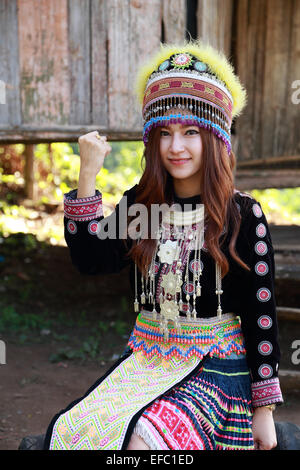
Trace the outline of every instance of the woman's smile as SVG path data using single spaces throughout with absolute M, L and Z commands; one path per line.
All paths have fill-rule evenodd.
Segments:
M 200 184 L 202 161 L 202 157 L 203 149 L 202 140 L 199 128 L 196 126 L 178 123 L 172 124 L 166 127 L 162 127 L 160 134 L 160 149 L 161 161 L 165 168 L 173 179 L 174 188 L 177 194 L 184 194 L 191 193 L 198 194 L 200 191 Z
M 186 164 L 189 160 L 190 162 L 191 158 L 179 159 L 175 159 L 169 158 L 170 162 L 174 165 L 181 165 Z

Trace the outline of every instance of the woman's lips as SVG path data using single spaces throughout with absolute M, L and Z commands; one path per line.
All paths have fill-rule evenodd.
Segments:
M 190 160 L 192 159 L 189 158 L 187 159 L 170 159 L 170 163 L 174 164 L 175 165 L 182 165 L 186 163 Z

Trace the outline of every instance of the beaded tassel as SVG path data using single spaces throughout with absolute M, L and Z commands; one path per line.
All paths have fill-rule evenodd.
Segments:
M 149 274 L 150 279 L 149 284 L 150 291 L 149 294 L 149 303 L 153 303 L 152 315 L 154 320 L 158 319 L 156 318 L 158 313 L 155 307 L 156 298 L 155 297 L 156 288 L 155 287 L 155 274 L 154 270 L 155 262 L 161 239 L 161 236 L 163 239 L 164 233 L 163 235 L 163 230 L 159 229 L 158 229 L 156 233 L 156 246 L 152 257 L 150 269 Z M 161 301 L 161 296 L 160 299 Z
M 175 260 L 176 264 L 175 267 L 176 281 L 177 285 L 180 285 L 181 277 L 181 268 L 180 270 L 182 263 L 180 257 L 181 250 L 181 246 L 180 233 L 179 234 L 177 233 L 178 239 L 176 236 L 176 238 L 178 241 L 176 249 Z M 175 294 L 175 302 L 178 304 L 179 308 L 179 312 L 182 308 L 182 301 L 181 299 L 181 303 L 177 301 L 177 294 Z M 180 295 L 181 293 L 181 288 L 180 290 Z
M 181 271 L 182 261 L 181 257 L 182 253 L 182 249 L 184 242 L 184 237 L 182 241 L 181 238 L 183 234 L 181 231 L 178 231 L 178 238 L 179 240 L 177 248 L 176 259 L 176 269 L 175 271 L 177 276 L 178 284 L 181 280 Z M 182 311 L 183 307 L 182 294 L 182 289 L 180 289 L 179 296 L 179 301 L 177 302 L 179 307 L 179 311 Z
M 197 295 L 196 288 L 196 266 L 194 266 L 193 275 L 193 306 L 192 317 L 195 318 L 196 318 L 197 314 L 196 309 L 196 299 Z M 195 246 L 195 252 L 196 254 L 196 250 L 197 246 Z
M 202 227 L 201 232 L 198 230 L 197 246 L 198 250 L 198 268 L 197 273 L 195 277 L 196 283 L 196 296 L 199 297 L 201 296 L 201 291 L 200 278 L 202 274 L 201 263 L 201 251 L 203 240 L 203 229 Z M 194 273 L 196 270 L 195 268 Z
M 150 286 L 149 297 L 149 303 L 153 303 L 153 308 L 152 312 L 153 318 L 155 321 L 157 317 L 157 312 L 155 308 L 155 281 L 154 266 L 157 250 L 157 245 L 152 258 L 152 259 L 149 272 L 149 282 Z
M 135 297 L 134 306 L 134 310 L 136 313 L 139 312 L 139 306 L 137 291 L 137 266 L 135 262 Z
M 220 297 L 222 295 L 223 291 L 221 285 L 221 269 L 217 262 L 216 263 L 216 294 L 218 297 L 218 302 L 217 315 L 220 319 L 222 315 L 222 311 Z
M 188 238 L 189 240 L 188 250 L 186 266 L 185 279 L 186 284 L 187 288 L 189 284 L 188 274 L 189 268 L 189 262 L 191 247 L 191 243 L 193 236 L 192 234 L 189 234 Z M 188 309 L 186 313 L 187 318 L 189 319 L 191 318 L 190 303 L 189 304 L 190 296 L 188 292 L 186 295 L 186 297 Z
M 146 302 L 146 298 L 145 291 L 144 280 L 145 282 L 144 277 L 142 274 L 142 280 L 141 278 L 142 286 L 141 302 L 141 303 L 143 306 Z
M 165 299 L 163 293 L 162 292 L 162 288 L 159 295 L 159 300 L 160 306 L 164 301 Z

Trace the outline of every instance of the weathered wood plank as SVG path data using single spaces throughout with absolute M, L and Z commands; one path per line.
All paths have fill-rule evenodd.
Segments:
M 155 0 L 144 2 L 140 0 L 112 0 L 109 2 L 108 17 L 108 58 L 109 66 L 108 81 L 109 79 L 108 87 L 109 127 L 112 129 L 132 129 L 141 128 L 142 124 L 141 111 L 134 94 L 133 90 L 137 69 L 143 61 L 153 50 L 159 46 L 161 27 L 161 5 L 160 0 Z
M 0 104 L 0 124 L 4 124 L 8 127 L 21 124 L 21 114 L 19 90 L 19 58 L 18 41 L 16 40 L 18 33 L 17 0 L 0 0 L 0 30 L 2 39 L 0 42 L 0 79 L 3 83 L 5 94 L 5 103 Z
M 295 101 L 294 95 L 296 90 L 292 87 L 295 82 L 298 82 L 297 89 L 299 90 L 300 84 L 299 79 L 300 81 L 300 0 L 295 0 L 292 4 L 291 22 L 290 41 L 290 56 L 287 82 L 288 92 L 288 99 L 289 103 L 287 115 L 285 118 L 288 124 L 286 137 L 288 149 L 294 149 L 294 151 L 300 155 L 300 141 L 299 137 L 300 133 L 300 114 L 299 91 L 297 92 L 298 101 Z
M 109 117 L 109 127 L 123 128 L 127 123 L 132 121 L 131 112 L 128 108 L 129 72 L 130 72 L 129 35 L 130 21 L 128 12 L 129 10 L 129 0 L 122 1 L 116 0 L 111 0 L 108 12 L 108 59 L 109 63 L 108 78 L 108 95 Z M 134 53 L 132 48 L 132 55 Z
M 244 114 L 236 121 L 236 129 L 238 137 L 237 155 L 240 162 L 260 158 L 299 154 L 299 106 L 292 103 L 292 82 L 300 76 L 299 32 L 300 18 L 300 0 L 288 0 L 284 2 L 280 0 L 240 0 L 235 3 L 237 9 L 236 22 L 237 37 L 236 46 L 237 71 L 247 91 L 248 97 L 248 104 Z
M 289 150 L 286 144 L 286 137 L 289 131 L 288 126 L 283 125 L 287 111 L 292 104 L 289 98 L 290 92 L 290 84 L 288 84 L 288 73 L 289 63 L 292 57 L 290 55 L 290 38 L 291 26 L 292 4 L 293 0 L 267 0 L 266 30 L 264 84 L 262 99 L 262 156 L 267 155 L 282 155 Z
M 94 125 L 108 127 L 108 81 L 107 83 L 108 65 L 107 36 L 107 12 L 108 2 L 105 0 L 92 0 L 91 11 L 91 68 L 92 80 L 91 84 L 92 88 L 92 122 L 96 124 Z
M 267 0 L 241 0 L 235 2 L 236 14 L 236 23 L 234 26 L 236 30 L 235 56 L 236 58 L 236 69 L 241 81 L 247 92 L 248 102 L 243 114 L 236 121 L 235 126 L 238 137 L 237 156 L 240 161 L 247 161 L 253 158 L 257 158 L 261 153 L 261 141 L 262 137 L 261 124 L 261 118 L 262 98 L 264 82 L 265 40 L 265 21 L 267 4 Z
M 186 30 L 186 17 L 187 13 L 186 8 L 186 0 L 166 1 L 162 0 L 162 19 L 164 26 L 164 43 L 180 43 L 185 40 Z
M 237 188 L 245 191 L 255 189 L 280 188 L 299 187 L 300 175 L 300 170 L 298 169 L 286 170 L 282 169 L 278 170 L 250 169 L 252 170 L 237 170 L 235 179 Z
M 70 83 L 70 111 L 69 124 L 89 124 L 91 121 L 91 86 L 90 77 L 91 71 L 90 62 L 91 58 L 90 43 L 90 0 L 68 0 L 68 29 L 69 51 Z
M 246 168 L 252 168 L 256 167 L 258 168 L 262 167 L 269 168 L 274 165 L 282 165 L 289 164 L 287 165 L 297 164 L 297 167 L 300 162 L 300 153 L 299 155 L 283 156 L 266 158 L 262 158 L 238 162 L 238 163 L 237 167 L 241 169 Z
M 42 124 L 53 122 L 63 124 L 68 123 L 70 102 L 69 95 L 68 46 L 67 0 L 54 0 L 50 2 L 46 0 L 18 0 L 20 62 L 22 115 L 24 123 L 36 124 L 37 128 Z
M 298 308 L 281 307 L 277 307 L 277 313 L 278 319 L 283 320 L 290 321 L 294 321 L 299 322 L 300 320 L 300 309 Z
M 232 18 L 233 4 L 232 0 L 198 0 L 197 21 L 197 25 L 198 37 L 209 43 L 218 49 L 223 51 L 227 56 L 231 56 L 231 38 Z
M 1 144 L 18 143 L 31 143 L 48 142 L 69 141 L 76 142 L 79 136 L 85 133 L 97 130 L 101 134 L 105 134 L 109 140 L 121 140 L 119 141 L 141 140 L 142 136 L 141 130 L 128 128 L 118 129 L 111 128 L 92 125 L 62 125 L 48 127 L 42 126 L 31 126 L 25 125 L 21 127 L 10 129 L 0 130 L 0 140 Z

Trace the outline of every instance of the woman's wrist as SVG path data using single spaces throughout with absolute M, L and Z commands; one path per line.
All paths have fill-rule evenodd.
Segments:
M 266 405 L 259 407 L 255 408 L 254 411 L 255 413 L 260 412 L 258 413 L 265 412 L 272 414 L 274 410 L 275 412 L 276 406 L 275 404 L 268 404 L 270 405 Z
M 95 195 L 96 177 L 95 173 L 86 169 L 80 169 L 78 184 L 77 198 L 80 198 L 91 197 Z

